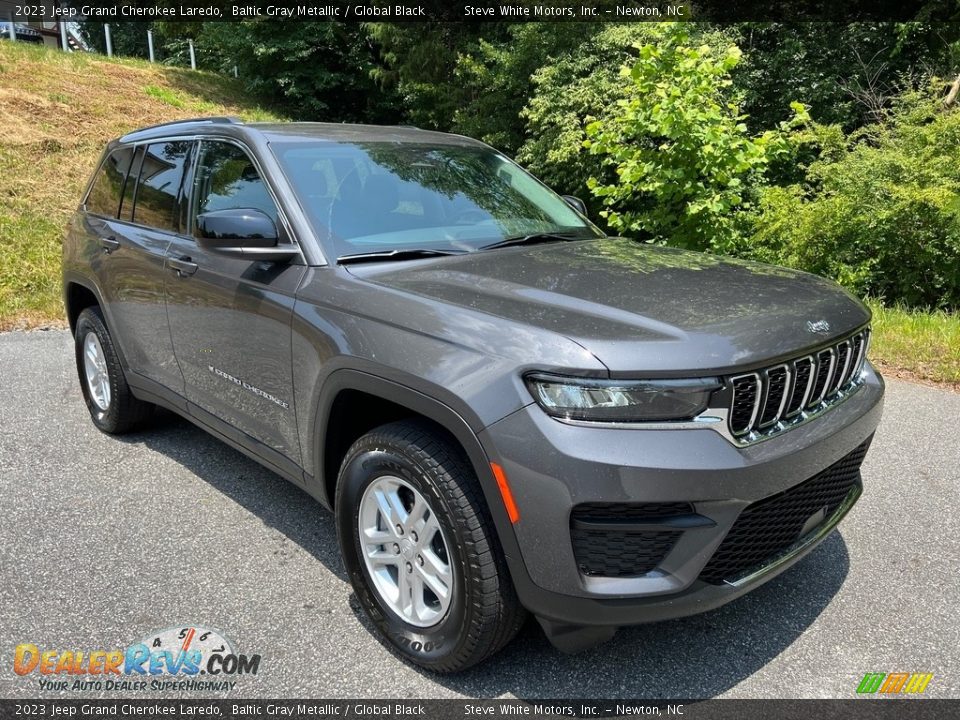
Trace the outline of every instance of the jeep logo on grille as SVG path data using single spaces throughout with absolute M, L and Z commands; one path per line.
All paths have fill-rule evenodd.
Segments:
M 819 320 L 817 321 L 807 321 L 806 325 L 809 332 L 820 334 L 827 334 L 830 330 L 830 324 L 825 320 Z

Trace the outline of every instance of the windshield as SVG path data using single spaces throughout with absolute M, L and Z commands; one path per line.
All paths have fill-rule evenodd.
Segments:
M 270 144 L 318 235 L 336 257 L 415 250 L 470 252 L 508 239 L 553 232 L 573 239 L 601 237 L 601 233 L 572 209 L 565 201 L 507 158 L 486 147 L 384 142 L 356 143 L 310 142 L 277 142 Z

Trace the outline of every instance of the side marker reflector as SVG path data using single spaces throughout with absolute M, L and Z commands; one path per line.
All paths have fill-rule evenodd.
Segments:
M 490 465 L 495 478 L 505 507 L 507 511 L 510 522 L 514 524 L 518 522 L 519 518 L 519 512 L 515 502 L 505 474 L 501 466 L 496 463 L 491 462 Z

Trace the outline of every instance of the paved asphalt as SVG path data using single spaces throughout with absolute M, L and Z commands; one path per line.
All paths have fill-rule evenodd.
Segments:
M 0 636 L 0 697 L 38 697 L 38 673 L 22 678 L 12 672 L 14 646 L 25 641 L 56 650 L 124 647 L 157 629 L 193 624 L 220 629 L 242 653 L 263 655 L 259 675 L 240 677 L 232 697 L 625 697 L 851 697 L 864 672 L 933 672 L 928 697 L 960 697 L 960 398 L 958 394 L 890 380 L 885 419 L 863 469 L 866 494 L 834 535 L 791 571 L 736 602 L 699 617 L 627 629 L 603 647 L 572 658 L 555 652 L 531 622 L 511 646 L 482 667 L 454 677 L 438 677 L 415 669 L 392 656 L 370 632 L 340 568 L 331 517 L 301 491 L 183 421 L 169 417 L 151 431 L 117 440 L 95 431 L 81 402 L 68 334 L 63 331 L 0 334 Z M 174 698 L 178 693 L 146 693 L 150 697 Z

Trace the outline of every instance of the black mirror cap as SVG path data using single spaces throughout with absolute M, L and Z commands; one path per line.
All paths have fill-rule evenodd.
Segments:
M 583 200 L 575 196 L 569 195 L 563 195 L 562 197 L 565 202 L 586 218 L 588 214 L 587 207 Z
M 202 245 L 214 249 L 221 247 L 235 247 L 266 248 L 275 247 L 278 242 L 278 234 L 276 225 L 270 217 L 260 210 L 247 208 L 232 208 L 203 213 L 197 216 L 196 235 Z

